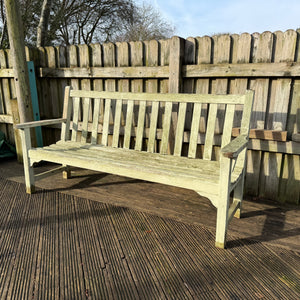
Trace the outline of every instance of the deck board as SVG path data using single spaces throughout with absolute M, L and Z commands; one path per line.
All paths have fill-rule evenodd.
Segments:
M 245 201 L 243 219 L 231 221 L 228 237 L 228 250 L 214 248 L 215 224 L 215 209 L 206 201 L 192 191 L 104 174 L 96 174 L 80 170 L 74 171 L 71 180 L 61 180 L 58 174 L 39 181 L 40 187 L 35 195 L 26 195 L 22 166 L 11 162 L 0 164 L 0 299 L 17 299 L 300 299 L 300 293 L 300 218 L 299 209 L 295 207 L 278 207 L 272 204 L 255 201 Z M 37 171 L 48 168 L 41 166 Z
M 174 218 L 160 216 L 146 212 L 88 199 L 54 190 L 38 189 L 37 194 L 27 195 L 23 184 L 0 177 L 0 299 L 187 299 L 300 299 L 300 251 L 285 248 L 256 240 L 238 237 L 235 233 L 228 236 L 228 250 L 214 248 L 214 227 L 178 221 Z M 109 197 L 109 190 L 113 192 L 118 186 L 113 184 L 97 190 L 105 197 Z M 152 194 L 159 193 L 153 189 Z M 133 196 L 141 198 L 141 194 Z M 159 196 L 163 199 L 163 192 Z

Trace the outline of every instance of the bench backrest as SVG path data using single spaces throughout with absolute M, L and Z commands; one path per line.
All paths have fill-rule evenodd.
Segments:
M 196 157 L 197 144 L 204 144 L 202 159 L 212 160 L 213 145 L 219 145 L 223 146 L 230 142 L 232 135 L 232 127 L 237 105 L 239 109 L 243 106 L 240 127 L 240 134 L 249 135 L 250 114 L 252 109 L 253 91 L 248 91 L 243 95 L 218 95 L 184 94 L 138 93 L 102 92 L 78 90 L 73 90 L 67 86 L 65 92 L 63 116 L 68 121 L 62 125 L 61 140 L 79 141 L 108 146 L 152 152 L 159 152 L 163 154 L 172 154 L 176 156 L 181 156 L 183 143 L 188 143 L 188 157 Z M 199 131 L 202 116 L 205 115 L 205 132 Z M 217 124 L 221 119 L 223 124 L 221 131 Z M 187 109 L 192 113 L 187 117 Z M 155 141 L 160 140 L 159 147 Z

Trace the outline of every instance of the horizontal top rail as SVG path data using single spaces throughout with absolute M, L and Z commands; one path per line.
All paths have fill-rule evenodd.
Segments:
M 70 95 L 72 97 L 97 98 L 109 99 L 132 100 L 142 101 L 163 102 L 170 102 L 193 103 L 203 103 L 214 104 L 212 103 L 221 104 L 245 104 L 245 95 L 226 95 L 204 94 L 190 94 L 178 93 L 174 94 L 170 93 L 169 94 L 163 93 L 131 93 L 123 92 L 93 91 L 75 90 L 71 90 Z M 252 93 L 252 91 L 247 91 L 247 93 Z
M 205 78 L 230 77 L 234 78 L 273 77 L 281 77 L 285 78 L 300 77 L 300 63 L 296 62 L 285 62 L 275 63 L 230 63 L 218 64 L 182 65 L 182 78 Z M 153 67 L 141 66 L 139 67 L 75 67 L 53 68 L 47 68 L 43 67 L 38 69 L 37 76 L 41 78 L 104 78 L 108 79 L 127 78 L 169 78 L 169 66 L 159 66 Z M 14 76 L 13 69 L 9 68 L 0 68 L 0 78 L 13 78 Z

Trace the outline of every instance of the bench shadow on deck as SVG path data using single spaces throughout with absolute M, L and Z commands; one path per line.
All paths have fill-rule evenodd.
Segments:
M 0 177 L 0 299 L 21 299 L 205 299 L 300 299 L 299 209 L 295 209 L 274 207 L 274 205 L 246 202 L 244 218 L 233 222 L 229 227 L 228 249 L 222 250 L 214 247 L 215 224 L 215 211 L 207 201 L 196 211 L 199 201 L 193 192 L 102 174 L 87 176 L 78 171 L 67 185 L 58 179 L 42 184 L 48 188 L 52 185 L 52 189 L 39 189 L 37 193 L 32 195 L 25 194 L 25 186 L 21 183 Z M 5 164 L 6 178 L 10 174 L 9 166 Z M 133 202 L 125 208 L 124 198 Z M 174 203 L 165 204 L 171 198 Z M 91 199 L 98 197 L 98 202 Z M 5 169 L 1 163 L 1 171 Z

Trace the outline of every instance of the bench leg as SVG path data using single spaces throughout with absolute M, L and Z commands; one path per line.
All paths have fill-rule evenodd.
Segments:
M 68 165 L 64 165 L 65 169 L 62 173 L 63 179 L 69 179 L 71 176 L 71 171 L 69 166 Z
M 220 197 L 217 209 L 216 235 L 215 246 L 219 248 L 225 248 L 226 244 L 226 236 L 228 224 L 228 215 L 230 200 L 230 194 L 229 190 L 230 182 L 230 177 L 231 167 L 232 163 L 230 159 L 221 157 L 220 174 L 220 191 L 219 193 Z
M 243 175 L 243 177 L 239 182 L 234 190 L 233 199 L 233 201 L 238 202 L 239 202 L 239 207 L 236 211 L 234 215 L 234 217 L 239 218 L 241 217 L 242 204 L 243 196 L 244 176 Z
M 26 193 L 31 194 L 35 192 L 35 187 L 34 172 L 32 167 L 30 164 L 30 160 L 28 154 L 28 150 L 31 148 L 30 133 L 29 129 L 25 129 L 20 131 L 21 135 L 23 154 L 23 158 L 24 172 L 26 189 Z
M 35 192 L 35 184 L 34 177 L 33 168 L 29 166 L 25 166 L 25 163 L 24 165 L 25 181 L 26 189 L 26 193 L 31 194 Z M 24 161 L 24 156 L 23 159 Z
M 223 248 L 224 249 L 226 245 L 226 237 L 228 224 L 228 220 L 229 200 L 229 196 L 227 193 L 227 197 L 221 197 L 221 201 L 217 210 L 217 216 L 216 231 L 216 235 L 215 246 L 219 248 Z

